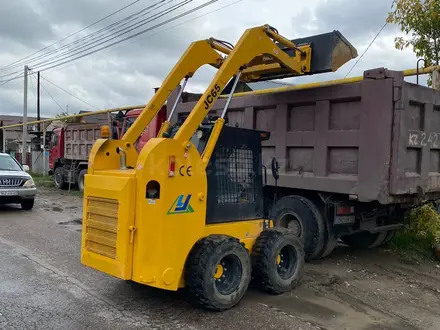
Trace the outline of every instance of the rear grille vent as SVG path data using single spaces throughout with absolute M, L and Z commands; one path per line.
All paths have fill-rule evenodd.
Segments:
M 117 237 L 118 213 L 119 205 L 117 200 L 92 197 L 88 197 L 86 225 L 86 249 L 91 252 L 115 259 L 117 254 L 116 247 Z
M 0 188 L 18 187 L 22 185 L 24 180 L 20 178 L 18 178 L 0 177 Z

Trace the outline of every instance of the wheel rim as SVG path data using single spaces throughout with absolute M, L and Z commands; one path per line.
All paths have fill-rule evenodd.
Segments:
M 235 291 L 239 286 L 241 281 L 242 273 L 242 266 L 240 261 L 238 257 L 234 255 L 227 255 L 221 259 L 220 263 L 216 267 L 214 275 L 215 285 L 219 293 L 224 295 L 228 295 Z
M 297 256 L 295 248 L 291 245 L 285 245 L 279 252 L 276 257 L 277 269 L 278 273 L 282 279 L 288 279 L 292 277 L 296 270 L 297 260 Z
M 78 179 L 78 185 L 80 190 L 82 191 L 84 187 L 84 176 L 82 176 L 80 175 Z
M 56 171 L 55 176 L 55 182 L 59 187 L 62 183 L 61 173 L 58 171 Z
M 282 227 L 290 229 L 296 236 L 301 237 L 302 233 L 302 227 L 301 223 L 296 215 L 292 213 L 284 213 L 280 218 L 280 224 Z

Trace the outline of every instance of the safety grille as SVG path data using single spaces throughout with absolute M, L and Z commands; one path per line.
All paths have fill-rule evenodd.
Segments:
M 217 169 L 217 182 L 218 188 L 217 201 L 219 204 L 242 203 L 254 203 L 255 199 L 255 175 L 253 163 L 253 154 L 252 150 L 220 147 L 217 152 L 217 166 L 221 167 Z
M 4 178 L 0 178 L 0 188 L 7 188 L 14 187 L 18 187 L 22 185 L 24 180 L 20 178 L 12 178 L 6 177 L 8 178 L 2 177 Z
M 206 170 L 208 182 L 207 211 L 207 215 L 206 219 L 207 223 L 220 223 L 243 220 L 258 219 L 262 217 L 264 211 L 263 206 L 261 152 L 261 139 L 259 131 L 226 126 L 222 130 L 214 150 L 209 164 Z
M 86 249 L 91 252 L 115 259 L 117 253 L 116 248 L 117 236 L 118 214 L 119 205 L 117 200 L 94 197 L 88 197 L 87 204 L 86 233 Z

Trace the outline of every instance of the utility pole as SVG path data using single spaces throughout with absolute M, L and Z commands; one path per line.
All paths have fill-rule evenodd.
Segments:
M 37 74 L 37 119 L 38 121 L 41 120 L 40 115 L 40 71 L 38 71 Z M 37 126 L 37 131 L 40 132 L 41 126 L 39 122 Z
M 27 129 L 27 101 L 28 79 L 28 73 L 29 69 L 27 65 L 25 65 L 24 68 L 24 85 L 23 116 L 23 128 L 22 139 L 23 137 L 22 146 L 22 164 L 26 164 L 27 160 Z
M 0 141 L 1 147 L 0 152 L 5 152 L 6 148 L 5 147 L 5 131 L 2 127 L 2 129 L 0 129 Z M 2 119 L 0 122 L 0 126 L 3 126 L 3 122 Z
M 38 71 L 37 74 L 37 119 L 38 121 L 41 120 L 40 114 L 40 71 Z M 39 144 L 36 150 L 41 150 L 41 143 L 45 138 L 45 134 L 41 135 L 40 131 L 41 129 L 41 125 L 39 122 L 37 125 L 38 138 L 39 136 L 40 138 Z

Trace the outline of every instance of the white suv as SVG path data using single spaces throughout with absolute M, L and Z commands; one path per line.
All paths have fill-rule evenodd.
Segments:
M 11 204 L 9 203 L 21 204 L 21 207 L 25 210 L 29 210 L 33 209 L 35 196 L 37 192 L 33 179 L 26 171 L 30 170 L 28 166 L 19 164 L 15 159 L 8 154 L 0 153 L 0 204 Z

